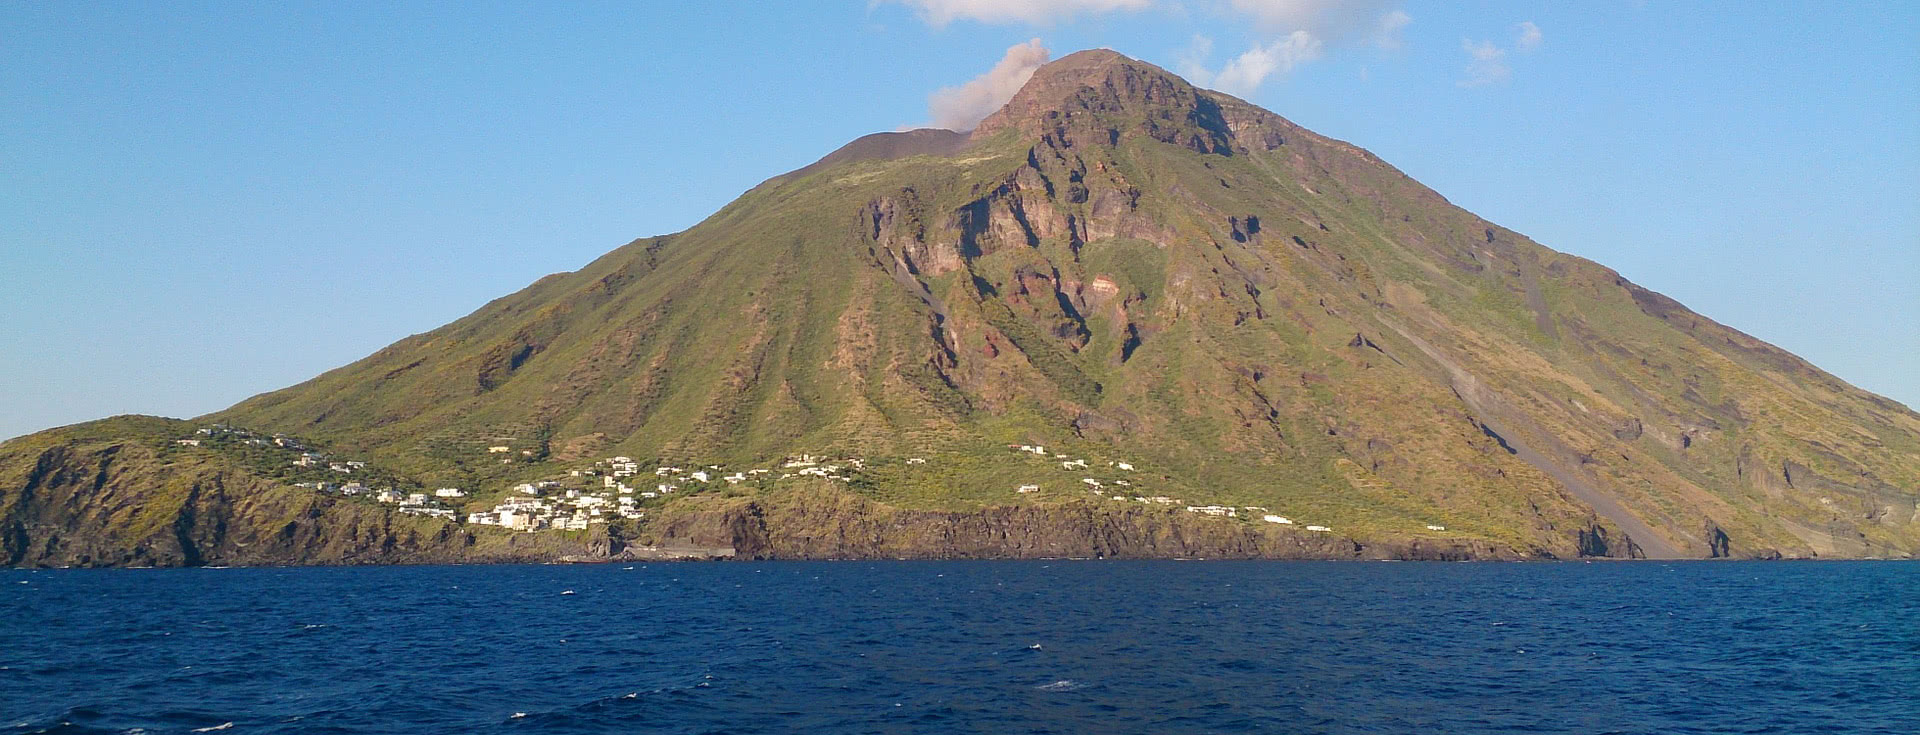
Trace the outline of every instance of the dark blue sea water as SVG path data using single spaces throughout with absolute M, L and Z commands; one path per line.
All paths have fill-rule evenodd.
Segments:
M 0 571 L 0 732 L 447 733 L 1201 733 L 1920 733 L 1920 563 L 1451 564 L 1091 562 L 709 563 L 589 566 Z

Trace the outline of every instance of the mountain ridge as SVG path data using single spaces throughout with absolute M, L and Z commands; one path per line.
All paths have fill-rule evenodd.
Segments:
M 1920 547 L 1920 416 L 1583 259 L 1556 252 L 1459 208 L 1370 153 L 1111 50 L 1075 53 L 1040 68 L 1012 100 L 968 134 L 926 130 L 864 136 L 806 167 L 771 178 L 687 231 L 632 241 L 577 271 L 549 276 L 438 329 L 406 338 L 362 360 L 203 418 L 310 437 L 428 482 L 497 489 L 617 453 L 672 463 L 745 465 L 809 453 L 867 458 L 872 470 L 826 492 L 870 513 L 956 513 L 950 523 L 1007 508 L 1066 508 L 1110 493 L 1005 448 L 1044 443 L 1085 459 L 1142 466 L 1141 487 L 1197 505 L 1269 506 L 1326 523 L 1361 549 L 1458 542 L 1478 557 L 1910 556 Z M 540 460 L 501 464 L 481 450 L 496 443 L 537 448 Z M 1257 527 L 1259 538 L 1292 539 L 1308 531 Z M 770 516 L 762 511 L 721 524 L 746 529 Z M 1146 489 L 1113 496 L 1132 504 Z

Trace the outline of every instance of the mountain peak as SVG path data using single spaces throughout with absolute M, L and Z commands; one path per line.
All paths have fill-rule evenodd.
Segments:
M 976 141 L 1012 128 L 1034 135 L 1098 132 L 1114 142 L 1130 130 L 1142 130 L 1155 138 L 1187 145 L 1203 152 L 1225 152 L 1232 136 L 1221 117 L 1219 105 L 1187 81 L 1159 67 L 1107 49 L 1093 49 L 1076 52 L 1041 66 L 1006 105 L 983 120 L 970 135 Z
M 1117 64 L 1145 64 L 1109 48 L 1096 48 L 1078 51 L 1042 65 L 1035 73 L 1035 77 L 1050 76 L 1067 76 L 1077 74 L 1092 74 Z

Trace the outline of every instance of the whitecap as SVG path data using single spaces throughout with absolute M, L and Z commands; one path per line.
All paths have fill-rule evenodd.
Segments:
M 220 725 L 193 729 L 191 732 L 210 732 L 228 729 L 233 727 L 235 723 L 231 721 L 229 721 Z
M 1035 688 L 1042 691 L 1072 691 L 1083 688 L 1083 684 L 1071 680 L 1061 679 Z

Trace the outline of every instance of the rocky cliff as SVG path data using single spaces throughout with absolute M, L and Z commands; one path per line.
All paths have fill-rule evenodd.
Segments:
M 388 507 L 321 494 L 263 478 L 208 451 L 174 445 L 173 440 L 192 431 L 182 422 L 140 417 L 125 417 L 76 428 L 35 434 L 0 446 L 0 562 L 7 566 L 159 566 L 496 562 L 552 560 L 567 555 L 604 556 L 618 549 L 618 543 L 602 534 L 597 538 L 497 534 L 480 536 L 445 521 L 397 514 Z

